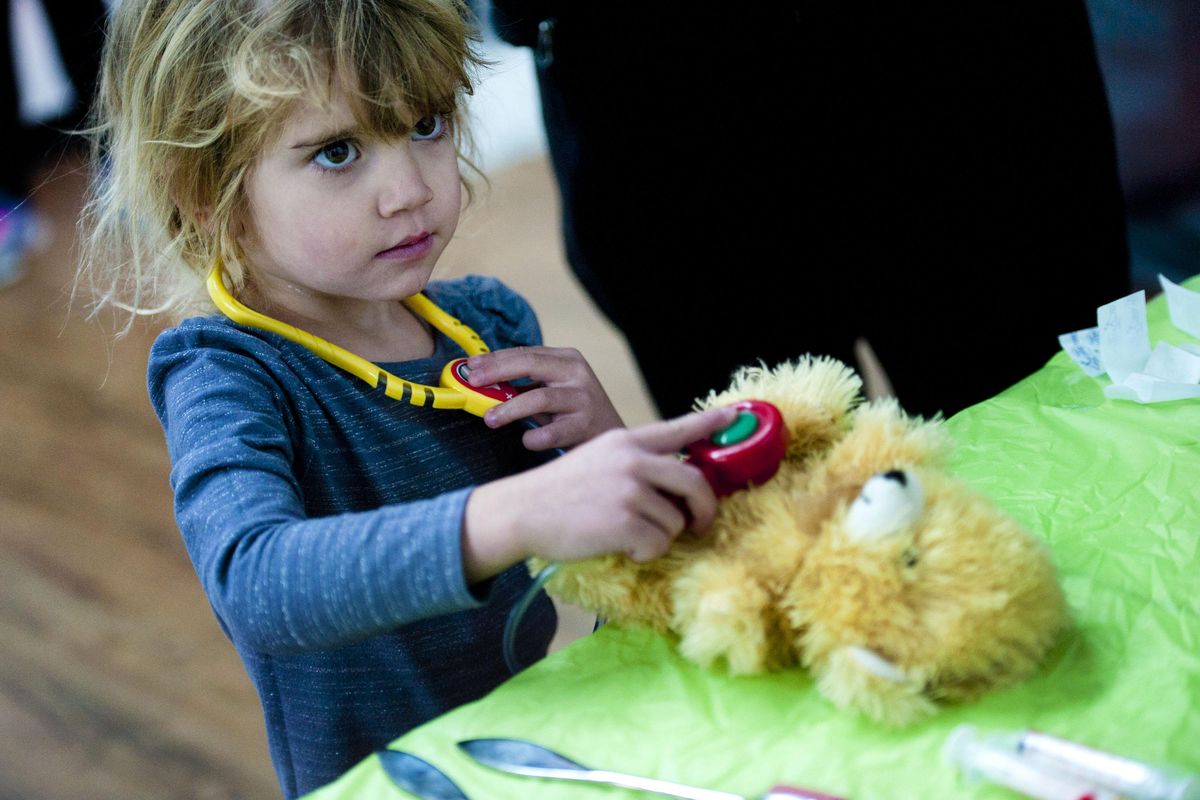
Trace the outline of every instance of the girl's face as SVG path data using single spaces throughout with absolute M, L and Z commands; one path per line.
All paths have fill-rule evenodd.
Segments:
M 423 290 L 437 261 L 456 229 L 461 204 L 461 186 L 454 140 L 442 116 L 421 119 L 407 137 L 384 140 L 366 137 L 358 130 L 348 103 L 340 97 L 329 110 L 303 105 L 286 121 L 281 137 L 262 154 L 244 183 L 249 215 L 239 237 L 259 298 L 269 304 L 316 317 L 349 303 L 397 300 Z

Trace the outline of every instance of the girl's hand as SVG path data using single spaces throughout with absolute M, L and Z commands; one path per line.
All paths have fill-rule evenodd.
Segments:
M 471 583 L 489 577 L 534 555 L 548 560 L 572 560 L 619 552 L 641 562 L 661 556 L 688 524 L 680 503 L 691 517 L 691 529 L 701 533 L 710 527 L 718 502 L 700 470 L 679 459 L 678 453 L 688 444 L 711 435 L 732 423 L 737 412 L 730 406 L 628 429 L 610 430 L 561 457 L 540 467 L 478 487 L 469 497 L 464 518 L 463 542 L 464 564 Z
M 535 347 L 518 347 L 470 357 L 467 362 L 470 383 L 477 386 L 528 378 L 535 382 L 536 387 L 524 391 L 515 398 L 489 410 L 484 418 L 486 425 L 496 428 L 524 418 L 531 418 L 541 426 L 524 434 L 522 443 L 531 450 L 540 451 L 556 448 L 569 448 L 587 441 L 608 430 L 623 427 L 624 423 L 584 357 L 576 350 L 569 348 Z

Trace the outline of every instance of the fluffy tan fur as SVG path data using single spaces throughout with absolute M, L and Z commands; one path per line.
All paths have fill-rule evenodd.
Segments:
M 712 532 L 702 538 L 684 534 L 664 557 L 645 564 L 616 556 L 563 564 L 546 588 L 553 594 L 624 625 L 646 627 L 676 636 L 681 654 L 702 666 L 721 664 L 734 675 L 803 667 L 815 676 L 818 690 L 834 703 L 889 724 L 902 725 L 935 711 L 938 703 L 972 700 L 988 690 L 1029 677 L 1067 624 L 1066 608 L 1051 561 L 1043 544 L 979 493 L 944 470 L 952 442 L 940 423 L 907 416 L 894 401 L 861 402 L 859 377 L 833 359 L 805 358 L 773 369 L 747 368 L 736 374 L 730 387 L 703 400 L 704 408 L 750 398 L 770 401 L 780 408 L 791 437 L 786 458 L 777 475 L 766 483 L 723 499 Z M 922 500 L 912 518 L 879 521 L 848 524 L 851 509 L 870 478 L 903 473 L 902 488 Z

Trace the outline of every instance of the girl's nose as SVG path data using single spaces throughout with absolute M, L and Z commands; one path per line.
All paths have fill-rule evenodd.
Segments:
M 380 216 L 389 217 L 401 212 L 416 209 L 430 202 L 434 196 L 433 191 L 426 181 L 419 161 L 408 147 L 401 145 L 389 149 L 382 174 L 378 198 Z

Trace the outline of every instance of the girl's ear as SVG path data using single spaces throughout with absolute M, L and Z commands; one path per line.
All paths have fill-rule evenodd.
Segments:
M 211 205 L 203 205 L 193 210 L 191 214 L 192 220 L 196 227 L 204 231 L 211 236 L 216 236 L 218 232 L 215 226 L 213 209 Z M 241 233 L 240 225 L 235 224 L 235 228 L 233 232 L 236 237 L 240 237 Z
M 174 206 L 174 221 L 180 228 L 189 223 L 212 233 L 209 227 L 211 220 L 211 206 L 194 207 L 189 204 L 181 203 L 178 198 L 173 196 Z

